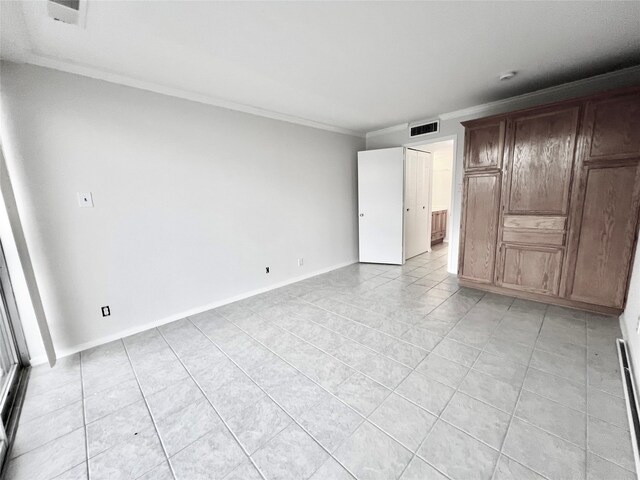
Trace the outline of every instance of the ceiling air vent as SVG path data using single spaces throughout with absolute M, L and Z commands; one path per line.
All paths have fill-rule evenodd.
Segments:
M 86 15 L 86 0 L 48 0 L 47 5 L 48 16 L 54 20 L 68 24 L 81 26 L 84 27 Z
M 439 131 L 439 121 L 435 121 L 424 124 L 415 126 L 411 128 L 411 134 L 410 132 L 411 137 L 428 134 L 435 133 Z

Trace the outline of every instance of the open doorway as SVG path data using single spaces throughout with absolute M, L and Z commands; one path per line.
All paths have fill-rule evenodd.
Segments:
M 432 163 L 431 208 L 431 234 L 430 243 L 432 247 L 444 243 L 448 243 L 450 238 L 451 218 L 453 198 L 452 190 L 453 180 L 454 156 L 454 139 L 446 140 L 423 144 L 411 147 L 419 150 L 431 153 Z

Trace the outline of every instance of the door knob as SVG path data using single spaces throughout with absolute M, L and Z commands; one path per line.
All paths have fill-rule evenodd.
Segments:
M 359 216 L 362 217 L 365 215 L 362 213 L 361 212 Z
M 407 208 L 406 211 L 409 211 L 411 209 Z
M 421 207 L 424 209 L 425 209 L 425 206 Z

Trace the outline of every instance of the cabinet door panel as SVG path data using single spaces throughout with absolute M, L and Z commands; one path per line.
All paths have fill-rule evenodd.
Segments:
M 571 108 L 515 118 L 509 134 L 509 170 L 508 191 L 506 201 L 506 213 L 566 214 L 568 209 L 568 200 L 577 134 L 579 106 Z
M 463 209 L 463 219 L 461 227 L 461 246 L 459 269 L 460 277 L 484 283 L 493 283 L 499 210 L 500 186 L 501 173 L 490 174 L 470 175 L 465 177 L 463 187 L 464 202 Z
M 466 132 L 465 145 L 464 168 L 467 173 L 475 171 L 488 170 L 492 169 L 496 170 L 501 168 L 504 146 L 505 121 L 498 121 L 480 125 L 468 127 Z
M 591 136 L 588 160 L 594 160 L 606 157 L 622 158 L 630 156 L 634 157 L 640 155 L 640 101 L 640 94 L 636 93 L 629 95 L 619 96 L 589 103 L 585 114 L 587 130 Z
M 502 271 L 501 282 L 502 286 L 509 288 L 537 293 L 557 295 L 559 286 L 562 257 L 562 249 L 540 248 L 526 246 L 504 245 L 502 251 Z
M 634 162 L 633 164 L 615 167 L 601 168 L 590 168 L 586 173 L 586 189 L 584 199 L 571 295 L 572 299 L 600 305 L 623 308 L 630 266 L 634 248 L 640 199 L 640 163 Z

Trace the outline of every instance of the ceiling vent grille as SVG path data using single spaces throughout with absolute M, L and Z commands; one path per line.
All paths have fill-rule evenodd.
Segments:
M 47 7 L 48 16 L 54 20 L 68 24 L 84 27 L 86 16 L 86 0 L 48 0 Z
M 412 127 L 410 135 L 411 137 L 428 134 L 437 133 L 439 130 L 439 121 L 434 121 L 425 124 L 419 125 Z

